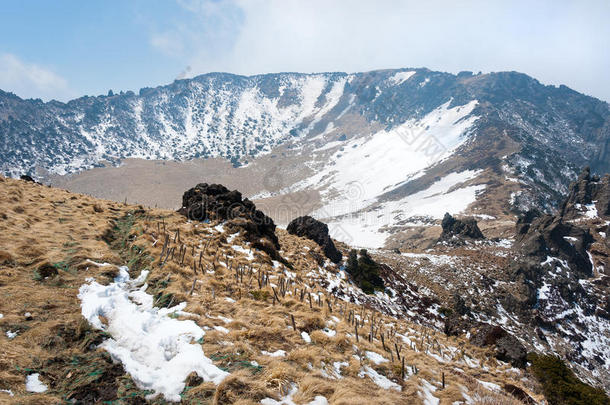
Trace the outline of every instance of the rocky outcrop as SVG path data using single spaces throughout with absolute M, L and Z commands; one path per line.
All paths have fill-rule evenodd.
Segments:
M 502 327 L 478 322 L 466 316 L 461 316 L 455 312 L 445 318 L 444 327 L 444 333 L 449 336 L 458 336 L 463 334 L 470 333 L 470 342 L 475 345 L 481 347 L 488 347 L 492 348 L 495 356 L 498 360 L 508 362 L 516 367 L 525 368 L 527 361 L 527 351 L 521 342 Z
M 312 217 L 308 216 L 301 216 L 291 221 L 286 230 L 291 234 L 298 236 L 307 238 L 314 241 L 321 247 L 324 252 L 325 256 L 335 263 L 339 263 L 342 259 L 342 254 L 338 251 L 329 235 L 328 226 Z
M 550 256 L 564 261 L 581 277 L 591 276 L 592 268 L 587 252 L 587 248 L 593 240 L 592 236 L 588 229 L 565 221 L 561 215 L 551 215 L 545 214 L 537 216 L 537 212 L 529 212 L 518 219 L 516 233 L 517 233 L 514 248 L 523 255 L 525 260 L 538 263 L 545 262 Z
M 486 324 L 479 327 L 471 337 L 470 342 L 475 345 L 482 347 L 492 347 L 494 351 L 495 357 L 499 360 L 511 363 L 513 366 L 523 368 L 527 365 L 527 352 L 524 346 L 514 337 L 501 327 Z
M 610 215 L 610 175 L 606 174 L 602 179 L 597 175 L 591 175 L 590 169 L 587 166 L 580 174 L 577 180 L 570 185 L 570 192 L 561 207 L 558 215 L 565 220 L 577 219 L 583 215 Z
M 442 229 L 442 233 L 439 239 L 439 242 L 462 242 L 466 240 L 479 240 L 485 238 L 479 228 L 475 219 L 471 218 L 456 219 L 448 213 L 446 213 L 441 223 Z
M 281 248 L 275 231 L 276 226 L 272 219 L 256 208 L 255 204 L 246 198 L 244 199 L 239 191 L 235 190 L 231 191 L 222 185 L 201 183 L 183 193 L 182 206 L 178 211 L 190 220 L 203 221 L 210 220 L 229 221 L 230 225 L 241 227 L 245 232 L 246 237 L 253 247 L 258 248 L 266 252 L 274 259 L 280 259 L 277 251 Z
M 454 313 L 445 318 L 444 323 L 444 333 L 448 336 L 458 336 L 466 333 L 476 324 L 473 320 L 465 316 L 461 316 L 455 313 Z
M 543 214 L 536 210 L 528 211 L 519 218 L 516 225 L 516 239 L 514 247 L 517 252 L 521 254 L 522 260 L 531 267 L 549 260 L 558 260 L 568 265 L 570 269 L 577 278 L 591 277 L 593 268 L 588 250 L 594 240 L 591 227 L 587 221 L 599 221 L 610 214 L 610 175 L 606 175 L 602 178 L 596 175 L 592 175 L 588 166 L 580 174 L 577 180 L 572 183 L 567 197 L 555 215 Z M 527 278 L 532 281 L 537 281 L 532 278 Z
M 607 320 L 608 307 L 605 299 L 608 295 L 607 277 L 602 275 L 609 252 L 605 239 L 607 238 L 608 203 L 610 190 L 610 176 L 594 176 L 587 167 L 571 185 L 566 199 L 554 215 L 543 214 L 535 210 L 526 212 L 517 220 L 515 241 L 513 247 L 515 258 L 506 269 L 513 281 L 510 290 L 498 296 L 498 300 L 503 308 L 522 323 L 534 327 L 538 338 L 544 344 L 552 345 L 546 336 L 550 334 L 560 335 L 565 343 L 563 358 L 587 369 L 601 373 L 600 381 L 607 380 L 607 369 L 598 367 L 608 361 L 607 351 L 585 345 L 585 341 L 593 336 L 600 340 L 599 347 L 608 347 L 607 332 L 610 326 Z
M 31 182 L 40 185 L 42 185 L 43 184 L 37 181 L 29 175 L 25 174 L 20 176 L 20 179 L 27 182 Z

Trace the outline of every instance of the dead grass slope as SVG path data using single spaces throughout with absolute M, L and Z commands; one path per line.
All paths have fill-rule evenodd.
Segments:
M 140 391 L 118 365 L 97 345 L 107 337 L 101 332 L 92 329 L 81 316 L 77 290 L 89 276 L 100 282 L 111 282 L 119 265 L 128 265 L 133 277 L 144 269 L 150 269 L 148 292 L 154 295 L 156 306 L 171 306 L 186 300 L 188 317 L 207 331 L 202 343 L 205 355 L 232 374 L 218 386 L 193 379 L 183 394 L 183 403 L 254 404 L 268 397 L 279 399 L 296 386 L 293 402 L 305 404 L 322 395 L 332 404 L 416 404 L 436 397 L 440 404 L 460 403 L 471 397 L 473 403 L 521 403 L 501 391 L 505 384 L 517 385 L 537 399 L 541 396 L 527 374 L 497 362 L 490 353 L 411 322 L 405 316 L 395 317 L 335 297 L 307 274 L 319 266 L 321 252 L 315 243 L 278 231 L 283 255 L 291 265 L 287 267 L 273 261 L 263 252 L 250 249 L 235 226 L 189 222 L 175 212 L 124 205 L 16 180 L 0 178 L 0 314 L 0 390 L 9 390 L 15 395 L 0 391 L 0 403 L 62 403 L 68 400 L 81 403 L 142 403 L 147 393 Z M 31 372 L 38 372 L 49 390 L 42 394 L 26 393 L 24 380 Z M 394 384 L 397 389 L 383 389 L 369 376 L 376 373 Z M 338 270 L 327 263 L 326 269 L 332 273 Z M 286 356 L 269 356 L 282 350 Z M 7 332 L 18 333 L 10 340 Z

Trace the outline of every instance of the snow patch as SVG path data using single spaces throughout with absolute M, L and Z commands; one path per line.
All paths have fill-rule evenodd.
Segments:
M 380 363 L 388 362 L 388 359 L 385 358 L 379 354 L 375 352 L 370 351 L 366 351 L 366 357 L 371 361 L 377 365 L 382 364 Z
M 402 391 L 402 387 L 399 385 L 393 382 L 386 377 L 380 374 L 372 368 L 365 365 L 359 373 L 358 375 L 361 379 L 367 376 L 371 378 L 375 384 L 384 389 L 393 389 L 397 391 Z
M 482 171 L 470 170 L 457 173 L 451 173 L 435 182 L 426 189 L 394 201 L 389 201 L 375 205 L 374 209 L 361 212 L 357 214 L 342 216 L 336 219 L 322 219 L 328 224 L 330 233 L 333 238 L 357 246 L 373 248 L 381 247 L 391 232 L 385 230 L 400 221 L 405 225 L 410 224 L 410 218 L 420 218 L 441 219 L 446 212 L 456 214 L 465 210 L 471 203 L 475 202 L 477 194 L 486 188 L 483 184 L 458 187 L 463 183 L 474 179 Z M 313 214 L 321 219 L 324 211 L 318 210 Z M 413 226 L 421 226 L 419 222 L 413 222 Z
M 296 405 L 293 399 L 294 395 L 298 392 L 298 388 L 296 384 L 291 384 L 290 389 L 287 395 L 283 397 L 278 401 L 271 398 L 264 398 L 260 403 L 264 405 Z M 311 401 L 304 405 L 328 405 L 327 399 L 323 396 L 318 395 Z
M 284 357 L 286 356 L 286 352 L 283 350 L 278 350 L 274 352 L 272 352 L 264 351 L 264 350 L 260 352 L 262 353 L 260 354 L 265 355 L 271 357 Z
M 423 378 L 422 381 L 421 392 L 420 390 L 419 394 L 423 401 L 424 405 L 437 405 L 440 403 L 440 399 L 434 396 L 433 393 L 438 389 Z
M 183 311 L 187 303 L 182 303 L 172 308 L 153 308 L 153 297 L 145 292 L 147 286 L 144 282 L 148 273 L 144 270 L 137 279 L 131 280 L 126 266 L 121 266 L 114 282 L 104 286 L 92 280 L 80 287 L 78 296 L 81 301 L 82 314 L 93 327 L 108 332 L 112 336 L 100 345 L 116 360 L 120 361 L 139 388 L 154 391 L 153 397 L 161 393 L 167 401 L 181 401 L 180 394 L 184 389 L 186 377 L 193 371 L 206 381 L 211 381 L 218 385 L 228 374 L 217 367 L 204 354 L 201 346 L 192 342 L 201 339 L 205 333 L 196 323 L 190 320 L 178 320 L 168 316 Z M 101 322 L 100 315 L 107 319 L 107 325 Z
M 414 71 L 402 71 L 404 72 L 400 72 L 396 73 L 388 79 L 388 81 L 391 85 L 396 86 L 401 84 L 407 80 L 411 77 L 417 73 Z
M 39 378 L 40 377 L 39 373 L 33 373 L 35 374 L 28 375 L 26 378 L 26 391 L 30 392 L 41 393 L 46 392 L 48 388 L 48 386 L 41 382 Z

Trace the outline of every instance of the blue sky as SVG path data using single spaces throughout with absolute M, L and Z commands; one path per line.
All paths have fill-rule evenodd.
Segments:
M 530 74 L 546 84 L 565 84 L 577 90 L 610 101 L 610 48 L 606 43 L 610 37 L 610 2 L 598 0 L 578 1 L 561 0 L 549 1 L 419 1 L 223 0 L 107 0 L 103 1 L 41 0 L 19 1 L 3 0 L 0 4 L 0 89 L 26 97 L 66 100 L 83 95 L 105 94 L 109 90 L 132 90 L 169 83 L 175 79 L 212 71 L 252 74 L 283 71 L 359 71 L 384 68 L 423 67 L 456 73 L 461 70 L 484 71 L 516 70 Z

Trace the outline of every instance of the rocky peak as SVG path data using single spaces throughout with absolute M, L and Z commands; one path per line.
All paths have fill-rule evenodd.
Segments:
M 590 369 L 599 364 L 608 364 L 606 337 L 601 337 L 598 345 L 584 342 L 601 330 L 606 330 L 610 325 L 607 320 L 609 306 L 607 298 L 608 277 L 603 274 L 608 253 L 607 242 L 607 220 L 608 194 L 610 190 L 610 176 L 606 175 L 602 177 L 591 174 L 590 168 L 585 168 L 571 185 L 566 199 L 556 213 L 552 215 L 533 210 L 524 213 L 517 221 L 515 242 L 513 248 L 517 258 L 512 264 L 512 275 L 519 292 L 503 297 L 505 307 L 518 315 L 520 320 L 538 328 L 538 336 L 544 341 L 551 341 L 553 333 L 560 333 L 569 344 L 566 354 L 567 358 Z

